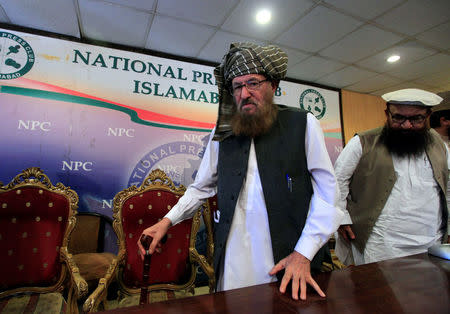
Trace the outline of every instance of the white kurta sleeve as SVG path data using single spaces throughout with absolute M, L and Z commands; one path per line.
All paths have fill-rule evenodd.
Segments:
M 336 206 L 344 213 L 344 217 L 341 224 L 352 224 L 352 221 L 348 212 L 346 208 L 347 206 L 347 199 L 349 192 L 349 186 L 351 178 L 360 160 L 362 153 L 362 148 L 360 140 L 358 134 L 349 141 L 340 154 L 337 159 L 335 163 L 335 172 L 338 185 L 339 189 L 339 196 L 336 201 Z
M 447 234 L 450 235 L 450 177 L 449 177 L 447 182 L 447 186 L 446 197 L 448 214 L 447 229 Z M 450 154 L 448 145 L 446 143 L 445 148 L 446 146 L 447 157 L 447 159 L 448 169 L 450 173 Z
M 188 187 L 185 193 L 165 217 L 169 219 L 172 223 L 174 225 L 184 220 L 192 217 L 204 200 L 216 194 L 217 190 L 217 168 L 219 143 L 216 141 L 212 141 L 214 129 L 211 134 L 207 145 L 194 182 Z
M 313 194 L 311 199 L 309 213 L 302 233 L 295 247 L 295 250 L 310 260 L 311 260 L 320 248 L 327 242 L 329 238 L 337 229 L 340 224 L 343 214 L 339 209 L 334 206 L 335 199 L 338 192 L 333 168 L 325 145 L 324 136 L 318 120 L 311 113 L 307 113 L 307 124 L 305 136 L 305 150 L 307 159 L 308 169 L 312 177 Z
M 358 164 L 362 154 L 362 148 L 359 136 L 355 135 L 346 145 L 338 157 L 335 163 L 335 172 L 340 194 L 336 200 L 336 207 L 340 209 L 344 213 L 344 217 L 341 224 L 352 224 L 351 218 L 346 208 L 347 204 L 347 199 L 349 192 L 349 186 L 351 178 Z M 336 233 L 336 239 L 335 254 L 344 264 L 348 265 L 355 264 L 352 247 L 350 243 L 342 239 L 338 233 Z

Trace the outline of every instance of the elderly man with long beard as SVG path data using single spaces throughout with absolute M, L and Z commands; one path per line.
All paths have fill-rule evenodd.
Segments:
M 170 226 L 190 217 L 203 201 L 217 193 L 219 213 L 214 226 L 214 267 L 218 291 L 232 289 L 271 282 L 281 280 L 280 291 L 285 293 L 288 283 L 292 282 L 292 299 L 299 299 L 306 299 L 306 285 L 310 285 L 322 296 L 326 296 L 311 276 L 311 272 L 320 268 L 324 255 L 321 249 L 338 227 L 343 214 L 334 207 L 337 186 L 332 165 L 325 146 L 323 134 L 317 119 L 309 112 L 274 104 L 273 97 L 280 81 L 287 73 L 287 55 L 277 46 L 260 46 L 249 43 L 234 43 L 214 72 L 219 91 L 219 111 L 217 123 L 206 149 L 194 183 L 189 186 L 185 194 L 160 222 L 142 231 L 153 238 L 150 248 L 152 254 Z M 145 253 L 140 245 L 140 255 Z
M 431 112 L 431 107 L 440 103 L 443 99 L 435 94 L 417 89 L 403 89 L 381 96 L 387 102 L 385 112 L 387 120 L 385 126 L 358 134 L 349 141 L 335 163 L 335 170 L 340 192 L 340 196 L 337 205 L 346 214 L 338 231 L 339 236 L 336 247 L 336 253 L 343 263 L 357 265 L 426 252 L 429 247 L 447 240 L 448 211 L 446 200 L 448 173 L 448 154 L 444 144 L 435 131 L 429 128 L 427 120 Z

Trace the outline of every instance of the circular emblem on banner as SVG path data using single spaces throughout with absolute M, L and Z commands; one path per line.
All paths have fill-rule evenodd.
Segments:
M 194 180 L 204 152 L 209 135 L 203 138 L 203 144 L 185 141 L 171 142 L 156 147 L 141 158 L 132 171 L 127 186 L 135 185 L 137 186 L 141 185 L 148 174 L 156 167 L 164 171 L 173 181 L 177 185 L 181 184 L 188 185 Z
M 326 109 L 326 103 L 324 97 L 317 91 L 313 89 L 306 89 L 300 96 L 299 102 L 301 108 L 305 110 L 309 111 L 314 114 L 317 119 L 321 119 L 325 115 Z
M 32 67 L 35 61 L 35 55 L 30 45 L 19 36 L 6 32 L 0 32 L 0 79 L 16 79 L 26 74 Z

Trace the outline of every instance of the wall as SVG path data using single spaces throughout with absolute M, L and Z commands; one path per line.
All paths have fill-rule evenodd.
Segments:
M 371 129 L 383 125 L 386 119 L 384 111 L 385 109 L 385 101 L 380 96 L 376 96 L 348 91 L 342 90 L 341 94 L 342 100 L 342 123 L 343 127 L 345 144 L 358 132 Z

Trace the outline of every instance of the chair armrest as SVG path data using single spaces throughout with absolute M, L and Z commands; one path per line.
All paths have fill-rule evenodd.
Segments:
M 107 296 L 107 291 L 110 284 L 114 279 L 117 275 L 120 257 L 118 257 L 113 259 L 104 277 L 100 279 L 97 287 L 89 296 L 86 300 L 83 305 L 83 312 L 95 312 L 99 310 L 100 303 L 104 302 Z
M 214 234 L 213 227 L 212 216 L 213 214 L 210 207 L 209 202 L 211 201 L 207 200 L 203 205 L 202 215 L 206 230 L 207 234 L 207 241 L 206 256 L 207 260 L 210 265 L 213 265 L 214 245 L 213 232 Z
M 203 270 L 208 277 L 209 279 L 209 283 L 210 293 L 214 292 L 215 286 L 215 278 L 214 269 L 212 265 L 208 263 L 207 258 L 203 255 L 199 254 L 197 250 L 194 248 L 190 248 L 189 251 L 191 259 L 191 261 L 194 261 L 198 263 L 198 264 Z
M 192 234 L 190 241 L 189 254 L 191 262 L 196 262 L 203 270 L 209 279 L 209 283 L 210 293 L 214 292 L 215 286 L 215 278 L 214 269 L 212 265 L 212 256 L 214 249 L 214 245 L 212 241 L 212 227 L 209 220 L 205 220 L 205 227 L 207 228 L 208 238 L 207 257 L 198 253 L 195 244 L 196 236 L 200 227 L 200 219 L 201 215 L 205 216 L 209 216 L 209 209 L 207 206 L 203 205 L 195 214 L 193 218 L 193 223 L 191 232 Z
M 87 294 L 88 290 L 88 285 L 84 278 L 80 275 L 79 270 L 74 261 L 71 254 L 68 251 L 67 246 L 63 246 L 60 250 L 60 257 L 61 261 L 67 265 L 67 268 L 70 275 L 70 279 L 69 290 L 68 294 L 67 301 L 69 312 L 77 313 L 77 300 Z
M 81 276 L 78 268 L 72 257 L 72 254 L 68 253 L 67 247 L 61 247 L 61 259 L 66 263 L 70 276 L 73 287 L 73 292 L 77 300 L 78 299 L 86 295 L 88 291 L 88 285 L 84 278 Z

